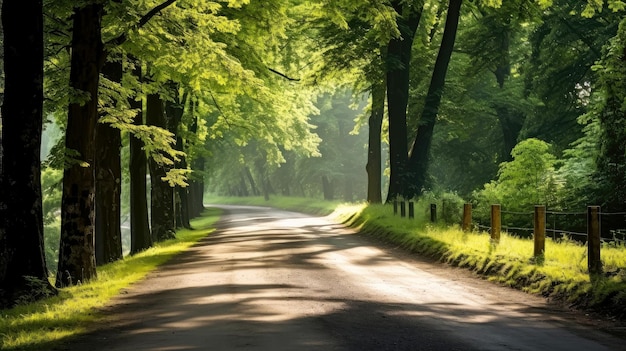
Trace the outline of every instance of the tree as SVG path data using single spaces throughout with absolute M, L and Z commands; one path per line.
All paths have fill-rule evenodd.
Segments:
M 2 24 L 4 32 L 4 72 L 5 76 L 4 97 L 2 108 L 2 139 L 0 170 L 0 308 L 8 307 L 17 302 L 29 299 L 37 299 L 56 292 L 50 284 L 44 256 L 44 248 L 40 158 L 43 99 L 43 8 L 41 0 L 22 1 L 6 0 L 2 4 Z
M 59 263 L 56 281 L 57 286 L 70 285 L 79 281 L 89 280 L 96 276 L 94 241 L 94 177 L 93 173 L 94 155 L 94 140 L 95 126 L 98 116 L 98 90 L 101 70 L 109 51 L 108 46 L 119 46 L 128 39 L 126 31 L 105 44 L 102 39 L 102 21 L 105 5 L 96 1 L 74 9 L 71 50 L 70 88 L 82 98 L 75 97 L 69 104 L 65 146 L 77 155 L 65 171 L 63 181 L 61 238 L 59 254 Z M 172 4 L 175 0 L 167 0 L 153 8 L 140 18 L 135 28 L 141 28 L 153 17 L 163 9 Z
M 149 159 L 149 166 L 151 183 L 151 223 L 152 239 L 155 243 L 175 237 L 175 222 L 174 193 L 173 189 L 168 183 L 166 179 L 167 173 L 171 168 L 171 163 L 160 162 L 154 158 Z M 168 129 L 167 121 L 164 110 L 164 103 L 158 94 L 148 94 L 146 104 L 146 124 L 150 126 L 155 126 L 164 129 Z M 163 159 L 167 159 L 167 155 L 163 155 Z
M 389 116 L 389 157 L 390 169 L 389 190 L 387 196 L 387 202 L 400 197 L 410 197 L 409 184 L 407 125 L 407 106 L 408 102 L 411 55 L 415 33 L 419 24 L 423 9 L 423 4 L 415 6 L 407 2 L 395 0 L 391 4 L 397 14 L 396 20 L 400 35 L 390 40 L 387 49 L 386 57 L 387 61 L 386 73 L 388 110 Z
M 112 262 L 122 258 L 122 246 L 120 213 L 121 205 L 120 197 L 122 181 L 121 168 L 121 134 L 119 129 L 112 126 L 114 110 L 118 109 L 124 111 L 124 105 L 118 102 L 119 97 L 110 102 L 113 108 L 106 112 L 102 111 L 100 119 L 96 125 L 95 136 L 95 143 L 96 155 L 94 167 L 95 183 L 95 244 L 96 264 L 100 265 Z M 116 61 L 108 61 L 103 68 L 103 80 L 107 80 L 111 84 L 121 85 L 123 71 L 122 64 L 120 59 Z
M 133 133 L 129 133 L 130 142 L 129 140 L 130 156 L 129 163 L 130 185 L 130 195 L 131 245 L 130 254 L 136 254 L 148 248 L 152 245 L 152 238 L 149 224 L 149 220 L 147 200 L 147 184 L 146 180 L 147 168 L 147 157 L 144 148 L 145 144 L 141 139 Z M 128 104 L 135 112 L 132 122 L 134 126 L 138 128 L 143 125 L 142 99 L 131 99 Z M 133 68 L 133 75 L 137 80 L 141 80 L 141 67 L 139 63 L 132 60 Z
M 405 183 L 407 197 L 419 195 L 426 184 L 429 156 L 433 133 L 442 96 L 449 64 L 454 46 L 460 14 L 462 0 L 450 0 L 447 13 L 447 17 L 443 36 L 436 62 L 432 74 L 431 81 L 422 113 L 419 120 L 419 125 L 411 148 L 410 155 L 407 163 L 408 171 L 407 183 Z

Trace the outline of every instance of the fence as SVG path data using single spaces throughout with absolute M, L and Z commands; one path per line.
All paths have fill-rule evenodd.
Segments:
M 589 274 L 602 274 L 601 251 L 601 243 L 608 240 L 620 243 L 626 243 L 626 229 L 616 229 L 605 231 L 602 237 L 602 217 L 611 218 L 612 223 L 618 222 L 623 225 L 626 221 L 626 212 L 612 213 L 602 213 L 600 206 L 588 206 L 587 212 L 566 212 L 546 211 L 546 206 L 535 206 L 534 212 L 525 212 L 503 211 L 499 204 L 491 205 L 490 225 L 488 226 L 477 223 L 475 227 L 490 233 L 492 244 L 498 244 L 502 230 L 508 232 L 525 233 L 534 239 L 534 257 L 542 257 L 545 252 L 545 241 L 547 233 L 551 233 L 552 239 L 557 240 L 564 237 L 574 238 L 587 244 Z M 511 225 L 502 225 L 502 215 L 511 216 L 531 217 L 533 228 Z M 461 223 L 463 232 L 473 230 L 472 209 L 472 204 L 464 204 Z M 394 214 L 398 214 L 398 205 L 400 208 L 400 215 L 406 218 L 406 201 L 394 201 Z M 430 222 L 437 222 L 437 204 L 430 204 Z M 558 218 L 564 218 L 570 228 L 579 229 L 575 230 L 558 229 L 557 223 L 564 221 Z M 409 201 L 408 206 L 409 210 L 408 217 L 414 219 L 414 203 Z M 509 220 L 504 223 L 523 223 L 524 221 Z
M 626 213 L 601 213 L 601 206 L 588 206 L 587 212 L 564 212 L 546 211 L 546 206 L 535 206 L 534 211 L 527 213 L 507 211 L 502 211 L 501 205 L 491 205 L 491 221 L 489 227 L 479 225 L 479 228 L 488 229 L 493 243 L 498 244 L 500 237 L 500 232 L 503 228 L 506 231 L 522 231 L 531 232 L 534 242 L 534 257 L 540 257 L 544 255 L 545 251 L 545 240 L 547 231 L 552 233 L 555 240 L 557 233 L 563 236 L 583 238 L 587 246 L 588 269 L 590 274 L 602 274 L 601 251 L 601 244 L 603 240 L 601 233 L 601 216 L 624 216 Z M 586 216 L 585 224 L 586 228 L 586 232 L 563 230 L 557 229 L 556 222 L 556 216 L 580 216 L 582 215 Z M 533 228 L 525 227 L 502 226 L 502 216 L 505 215 L 531 215 L 533 220 Z M 471 230 L 471 205 L 467 204 L 464 208 L 463 221 L 463 230 Z M 621 234 L 618 234 L 619 231 L 612 231 L 612 240 L 619 242 L 624 242 L 624 234 L 626 230 L 621 230 Z M 552 224 L 552 228 L 548 228 L 547 215 L 552 215 L 553 220 Z M 622 235 L 621 239 L 617 236 Z

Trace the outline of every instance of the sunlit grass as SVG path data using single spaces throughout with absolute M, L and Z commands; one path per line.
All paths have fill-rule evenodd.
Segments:
M 266 201 L 263 196 L 253 197 L 226 197 L 210 196 L 205 198 L 205 203 L 224 204 L 251 205 L 256 206 L 268 206 L 281 209 L 301 212 L 320 215 L 327 215 L 333 212 L 337 206 L 341 204 L 341 201 L 327 201 L 320 199 L 280 196 L 271 196 L 269 201 Z
M 204 212 L 202 217 L 191 222 L 195 230 L 178 230 L 176 239 L 162 242 L 139 254 L 126 257 L 122 260 L 98 268 L 98 278 L 89 283 L 60 290 L 59 295 L 39 302 L 0 311 L 0 350 L 44 350 L 67 337 L 85 332 L 87 327 L 99 318 L 98 308 L 102 307 L 124 288 L 144 278 L 146 274 L 206 236 L 213 231 L 212 226 L 219 217 L 219 210 L 209 209 Z

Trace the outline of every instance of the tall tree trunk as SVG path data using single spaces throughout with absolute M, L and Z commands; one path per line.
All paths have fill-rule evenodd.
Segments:
M 176 141 L 175 150 L 183 152 L 184 150 L 184 143 L 179 130 L 184 112 L 184 108 L 188 95 L 185 93 L 182 99 L 179 99 L 178 94 L 178 87 L 176 86 L 172 89 L 175 95 L 175 101 L 166 101 L 165 106 L 166 115 L 170 132 L 174 133 L 176 137 Z M 188 187 L 175 186 L 177 214 L 177 225 L 186 228 L 191 228 L 188 201 Z M 182 169 L 187 169 L 188 165 L 185 156 L 181 156 L 180 161 L 176 161 L 175 168 Z
M 129 169 L 130 177 L 130 209 L 131 245 L 130 254 L 136 254 L 152 246 L 152 239 L 150 231 L 147 198 L 147 184 L 146 180 L 147 168 L 147 157 L 144 149 L 144 142 L 130 133 L 130 139 L 129 143 L 130 153 Z M 138 100 L 130 99 L 130 107 L 138 111 L 133 120 L 133 124 L 137 126 L 143 125 L 143 107 L 142 100 Z M 140 78 L 141 76 L 141 69 L 138 62 L 133 74 Z
M 120 198 L 121 190 L 121 134 L 119 129 L 113 127 L 108 123 L 99 121 L 96 126 L 95 137 L 96 150 L 95 167 L 95 242 L 96 264 L 101 265 L 118 260 L 123 257 L 122 248 L 120 210 L 121 204 Z M 122 75 L 122 62 L 107 62 L 102 69 L 104 77 L 114 82 L 121 83 Z
M 188 199 L 189 215 L 191 219 L 200 215 L 204 208 L 202 203 L 204 187 L 202 180 L 204 168 L 204 157 L 197 153 L 191 161 L 191 166 L 192 172 L 190 176 L 189 187 L 189 195 Z M 193 98 L 191 101 L 191 105 L 193 117 L 193 122 L 190 127 L 189 131 L 194 134 L 197 134 L 198 130 L 198 119 L 196 115 L 196 106 L 197 102 Z
M 159 164 L 150 158 L 149 164 L 151 181 L 151 219 L 152 237 L 153 241 L 157 242 L 173 238 L 175 237 L 174 189 L 166 182 L 161 179 L 167 175 L 168 167 L 164 165 Z M 167 129 L 167 125 L 163 107 L 163 102 L 158 94 L 148 94 L 147 101 L 146 124 Z
M 368 191 L 367 200 L 370 203 L 382 203 L 381 191 L 382 185 L 382 175 L 381 166 L 382 162 L 381 141 L 381 132 L 384 113 L 384 103 L 386 88 L 384 80 L 379 83 L 373 83 L 372 88 L 372 102 L 371 113 L 368 125 L 369 130 L 368 151 L 368 158 L 366 168 L 368 176 L 368 183 L 367 187 Z
M 104 60 L 103 44 L 101 38 L 101 21 L 103 10 L 102 4 L 91 4 L 81 8 L 76 8 L 74 12 L 70 82 L 71 88 L 86 93 L 89 97 L 88 101 L 81 103 L 74 102 L 69 105 L 65 144 L 66 148 L 77 152 L 76 161 L 67 167 L 64 173 L 62 200 L 62 218 L 58 270 L 56 286 L 72 285 L 78 281 L 88 281 L 96 276 L 94 244 L 94 177 L 93 173 L 94 159 L 94 142 L 95 126 L 98 116 L 97 110 L 99 75 Z
M 389 43 L 387 49 L 387 91 L 389 122 L 390 175 L 387 202 L 400 196 L 407 197 L 406 191 L 408 154 L 407 127 L 407 110 L 409 87 L 411 53 L 414 36 L 422 14 L 422 6 L 414 10 L 403 1 L 396 0 L 391 3 L 398 14 L 397 21 L 400 37 L 392 39 Z
M 193 181 L 192 179 L 191 187 L 190 191 L 194 194 L 191 200 L 191 207 L 193 212 L 193 216 L 195 217 L 200 215 L 204 209 L 203 199 L 204 195 L 204 188 L 203 173 L 205 169 L 205 160 L 203 156 L 198 156 L 193 162 L 193 166 L 192 168 L 195 174 Z
M 334 199 L 334 195 L 333 186 L 326 175 L 323 175 L 321 181 L 322 179 L 322 187 L 324 200 L 332 200 Z
M 427 176 L 430 148 L 437 116 L 445 83 L 446 76 L 455 41 L 460 15 L 460 11 L 462 0 L 450 0 L 448 8 L 446 21 L 441 46 L 435 64 L 429 88 L 415 138 L 411 149 L 409 161 L 409 174 L 410 178 L 408 190 L 409 198 L 421 194 L 422 189 L 427 185 Z
M 516 146 L 521 129 L 523 125 L 524 115 L 505 106 L 495 106 L 496 113 L 501 127 L 503 138 L 503 145 L 502 154 L 500 158 L 500 162 L 510 161 L 512 160 L 511 151 Z
M 260 194 L 260 192 L 257 187 L 254 179 L 249 167 L 245 166 L 244 169 L 245 174 L 250 184 L 252 193 L 255 196 L 259 196 Z
M 0 308 L 8 307 L 14 304 L 18 298 L 29 296 L 36 299 L 56 292 L 48 280 L 48 272 L 44 255 L 44 248 L 40 161 L 42 123 L 43 87 L 43 20 L 41 0 L 5 0 L 2 4 L 2 23 L 4 31 L 4 101 L 2 107 L 2 134 L 0 186 Z M 27 277 L 34 277 L 38 282 L 28 280 Z
M 511 151 L 515 146 L 524 121 L 524 115 L 500 103 L 496 102 L 494 107 L 501 127 L 503 138 L 503 147 L 499 162 L 512 161 Z M 502 39 L 498 41 L 502 55 L 499 63 L 498 63 L 494 73 L 496 80 L 501 91 L 504 91 L 505 82 L 511 71 L 510 56 L 510 21 L 507 21 L 502 29 Z

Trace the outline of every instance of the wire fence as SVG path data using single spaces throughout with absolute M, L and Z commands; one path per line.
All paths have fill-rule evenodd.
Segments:
M 585 242 L 588 238 L 587 229 L 587 212 L 557 211 L 546 211 L 545 228 L 546 234 L 554 240 L 572 240 Z M 534 212 L 510 211 L 501 209 L 501 229 L 506 232 L 523 237 L 532 237 L 534 230 Z M 601 240 L 604 242 L 626 243 L 626 212 L 600 212 Z M 474 228 L 483 231 L 490 232 L 492 228 L 489 224 L 480 221 L 474 224 Z

